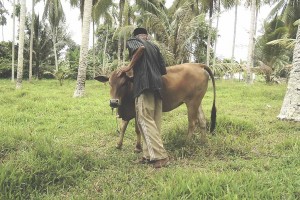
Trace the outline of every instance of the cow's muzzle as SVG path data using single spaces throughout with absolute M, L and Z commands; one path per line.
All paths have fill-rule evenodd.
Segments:
M 117 99 L 110 99 L 110 107 L 113 108 L 118 108 L 120 105 L 120 101 Z

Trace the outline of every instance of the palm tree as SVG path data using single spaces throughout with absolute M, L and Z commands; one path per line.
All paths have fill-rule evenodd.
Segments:
M 119 19 L 118 17 L 119 23 L 119 31 L 123 25 L 123 15 L 125 3 L 126 0 L 120 0 L 119 3 Z M 118 50 L 117 54 L 118 60 L 118 67 L 121 63 L 121 49 L 122 45 L 121 38 L 119 35 L 118 44 Z
M 31 30 L 30 41 L 30 53 L 29 68 L 29 81 L 31 81 L 32 77 L 32 63 L 33 49 L 33 45 L 34 31 L 34 27 L 35 13 L 34 11 L 35 3 L 39 1 L 40 0 L 32 0 L 32 14 L 31 25 L 30 32 Z
M 89 42 L 89 35 L 90 25 L 92 14 L 92 5 L 93 1 L 91 0 L 85 0 L 84 5 L 83 19 L 82 28 L 82 38 L 80 50 L 79 68 L 78 69 L 77 84 L 74 93 L 73 97 L 80 97 L 84 96 L 85 88 L 86 73 L 87 63 L 88 48 Z
M 169 12 L 165 8 L 155 4 L 141 0 L 137 5 L 141 8 L 145 10 L 140 17 L 136 21 L 145 27 L 151 32 L 155 33 L 156 40 L 158 41 L 162 51 L 162 54 L 165 55 L 166 61 L 168 65 L 177 63 L 188 62 L 191 54 L 196 55 L 196 62 L 201 61 L 198 59 L 200 52 L 197 50 L 205 48 L 205 43 L 202 39 L 207 38 L 207 33 L 206 31 L 208 27 L 205 21 L 203 13 L 199 15 L 191 14 L 195 8 L 191 2 L 186 2 L 182 4 L 178 4 L 171 7 Z M 167 17 L 170 15 L 172 18 Z M 203 54 L 201 51 L 201 55 Z
M 290 50 L 285 47 L 279 45 L 281 44 L 273 41 L 277 40 L 288 34 L 288 29 L 285 25 L 283 21 L 279 20 L 278 18 L 274 18 L 271 22 L 265 21 L 263 31 L 264 29 L 264 33 L 262 36 L 258 37 L 256 42 L 255 49 L 255 59 L 259 61 L 263 62 L 263 65 L 259 64 L 261 66 L 265 65 L 270 67 L 273 72 L 271 75 L 274 77 L 278 77 L 282 71 L 286 69 L 286 66 L 290 65 L 292 60 L 292 52 L 295 47 L 290 47 Z M 265 80 L 268 81 L 272 81 L 271 76 Z M 269 45 L 271 40 L 273 45 Z M 267 77 L 269 76 L 264 76 Z
M 7 20 L 5 16 L 6 15 L 8 14 L 8 11 L 5 9 L 4 4 L 1 0 L 0 3 L 0 24 L 2 27 L 2 41 L 4 41 L 4 27 L 7 23 Z
M 300 2 L 297 0 L 281 0 L 277 2 L 277 3 L 271 11 L 268 17 L 270 19 L 274 19 L 275 17 L 283 21 L 288 28 L 290 30 L 285 39 L 284 37 L 283 40 L 286 40 L 286 38 L 293 38 L 292 39 L 296 38 L 297 27 L 294 26 L 293 23 L 300 18 Z
M 236 9 L 237 9 L 237 6 L 238 0 L 232 1 L 234 0 L 226 0 L 224 1 L 218 0 L 217 3 L 216 7 L 217 11 L 216 16 L 217 14 L 217 18 L 216 31 L 218 34 L 219 17 L 220 19 L 221 11 L 221 3 L 225 10 L 228 9 L 232 8 L 234 5 Z M 214 50 L 213 65 L 215 65 L 216 59 L 216 54 L 217 42 L 218 36 L 216 36 L 215 41 Z M 235 14 L 235 18 L 237 18 L 237 10 L 236 10 Z M 234 34 L 235 34 L 236 30 L 235 28 L 234 30 Z M 234 35 L 234 40 L 235 40 L 235 36 Z
M 15 72 L 14 68 L 15 62 L 14 64 L 15 60 L 15 14 L 16 16 L 15 12 L 16 14 L 15 4 L 15 0 L 13 0 L 13 29 L 12 44 L 12 76 L 11 81 L 14 82 L 14 72 L 15 74 L 14 70 Z
M 17 78 L 16 89 L 21 89 L 22 87 L 23 69 L 23 61 L 24 43 L 24 38 L 25 32 L 24 34 L 25 28 L 26 8 L 26 0 L 22 0 L 21 3 L 20 19 L 19 36 L 19 41 L 18 58 L 18 63 L 17 74 Z
M 235 49 L 236 33 L 237 27 L 237 14 L 239 2 L 239 0 L 235 0 L 235 12 L 234 21 L 234 25 L 233 40 L 232 48 L 231 61 L 233 62 L 234 59 Z
M 46 0 L 43 16 L 43 19 L 48 19 L 51 29 L 51 33 L 53 45 L 53 48 L 55 60 L 56 71 L 58 71 L 58 62 L 56 44 L 57 34 L 58 28 L 60 23 L 65 21 L 65 17 L 61 2 L 60 0 Z
M 107 29 L 111 23 L 109 22 L 112 20 L 108 20 L 106 19 L 111 18 L 111 16 L 109 12 L 109 9 L 113 4 L 112 0 L 93 0 L 93 8 L 92 12 L 93 26 L 93 77 L 95 77 L 96 70 L 95 67 L 95 30 L 94 25 L 100 21 L 100 18 L 102 18 L 107 22 Z M 103 53 L 103 64 L 104 62 L 105 53 Z M 102 51 L 105 52 L 105 49 Z M 108 37 L 108 35 L 105 36 Z M 104 68 L 104 65 L 103 66 Z
M 212 29 L 212 23 L 213 21 L 212 16 L 213 18 L 212 13 L 212 11 L 209 11 L 209 30 L 207 42 L 207 52 L 206 61 L 206 65 L 209 66 L 210 61 L 211 45 Z
M 92 4 L 93 6 L 92 11 L 93 29 L 93 75 L 95 78 L 95 47 L 94 43 L 95 39 L 95 23 L 99 22 L 99 21 L 101 17 L 106 15 L 108 10 L 113 4 L 112 0 L 93 0 Z M 82 21 L 83 19 L 84 5 L 85 1 L 86 0 L 71 0 L 70 3 L 72 7 L 79 7 L 80 9 L 80 17 Z
M 255 40 L 254 42 L 255 32 L 256 12 L 256 8 L 257 4 L 256 0 L 251 0 L 251 13 L 249 37 L 248 51 L 247 62 L 247 80 L 246 78 L 247 83 L 250 83 L 251 81 L 251 69 L 253 65 L 254 46 Z
M 300 108 L 299 104 L 300 96 L 299 89 L 300 81 L 299 76 L 300 78 L 300 20 L 298 20 L 298 27 L 297 31 L 296 42 L 294 50 L 293 61 L 293 66 L 290 75 L 288 83 L 287 91 L 284 98 L 280 113 L 278 116 L 279 119 L 296 121 L 300 122 Z

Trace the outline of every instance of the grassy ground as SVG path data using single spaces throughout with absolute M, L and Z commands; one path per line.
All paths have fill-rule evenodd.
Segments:
M 176 110 L 163 115 L 162 129 L 165 146 L 171 156 L 171 166 L 156 171 L 149 166 L 131 163 L 142 155 L 133 153 L 135 140 L 134 125 L 132 121 L 126 133 L 123 150 L 114 149 L 118 136 L 116 132 L 116 120 L 108 105 L 110 88 L 95 81 L 86 81 L 86 98 L 72 99 L 75 81 L 67 81 L 61 88 L 56 80 L 41 81 L 29 83 L 24 81 L 22 90 L 16 92 L 14 84 L 7 80 L 0 80 L 0 199 L 139 199 L 300 199 L 300 124 L 286 121 L 279 121 L 275 118 L 279 112 L 287 85 L 268 85 L 257 83 L 250 86 L 239 82 L 217 81 L 217 123 L 216 136 L 208 135 L 207 142 L 202 144 L 198 133 L 190 143 L 185 141 L 187 126 L 186 107 L 182 106 Z M 212 91 L 210 87 L 203 103 L 204 111 L 208 118 L 212 102 Z

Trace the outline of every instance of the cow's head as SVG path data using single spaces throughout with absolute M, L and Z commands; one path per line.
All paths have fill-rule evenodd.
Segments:
M 101 75 L 94 78 L 97 80 L 104 83 L 107 82 L 109 82 L 110 88 L 110 97 L 111 95 L 110 103 L 110 107 L 114 108 L 118 108 L 121 104 L 122 106 L 122 102 L 125 96 L 128 95 L 129 91 L 131 88 L 132 77 L 128 76 L 126 73 L 122 73 L 119 77 L 117 74 L 117 71 L 115 71 L 109 76 L 111 77 Z

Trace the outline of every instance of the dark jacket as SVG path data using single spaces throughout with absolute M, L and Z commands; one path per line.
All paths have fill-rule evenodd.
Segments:
M 132 57 L 137 49 L 141 46 L 144 46 L 145 48 L 144 52 L 133 68 L 134 76 L 134 97 L 138 97 L 143 91 L 148 89 L 154 92 L 158 92 L 161 96 L 160 92 L 162 88 L 162 81 L 161 76 L 166 74 L 166 68 L 164 60 L 161 54 L 159 49 L 156 45 L 149 41 L 139 39 L 134 37 L 135 38 L 130 38 L 127 42 L 127 47 L 129 51 L 129 56 Z

